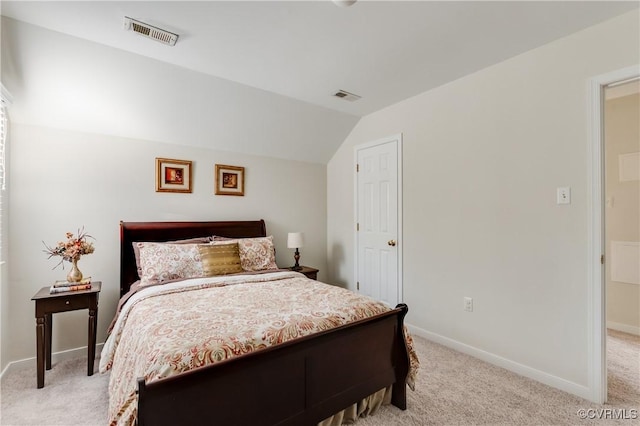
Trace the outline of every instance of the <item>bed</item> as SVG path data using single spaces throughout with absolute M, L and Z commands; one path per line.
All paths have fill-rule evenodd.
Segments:
M 163 242 L 209 236 L 249 239 L 267 237 L 265 221 L 199 222 L 120 222 L 121 258 L 121 302 L 129 297 L 105 345 L 100 370 L 111 370 L 110 398 L 123 393 L 130 404 L 124 408 L 110 406 L 110 412 L 128 413 L 110 418 L 111 424 L 166 425 L 186 424 L 237 425 L 301 425 L 330 424 L 341 418 L 335 415 L 373 398 L 385 398 L 399 409 L 406 410 L 406 390 L 408 377 L 412 377 L 417 364 L 403 321 L 408 309 L 404 303 L 392 309 L 357 299 L 362 297 L 346 290 L 313 281 L 296 272 L 284 270 L 170 281 L 131 295 L 130 286 L 140 278 L 133 247 L 135 242 Z M 277 334 L 276 344 L 252 347 L 234 336 L 223 346 L 233 356 L 221 356 L 218 348 L 205 351 L 206 355 L 172 355 L 171 362 L 178 373 L 148 374 L 143 365 L 137 372 L 133 364 L 147 362 L 141 354 L 148 349 L 146 358 L 157 360 L 156 343 L 173 333 L 191 337 L 208 327 L 194 326 L 195 331 L 180 327 L 167 328 L 166 323 L 173 324 L 177 317 L 186 316 L 186 324 L 195 324 L 204 320 L 213 329 L 222 324 L 225 328 L 243 330 L 253 327 L 252 334 L 271 320 L 279 324 L 280 319 L 253 318 L 249 313 L 258 311 L 265 317 L 281 310 L 291 317 L 308 315 L 294 326 L 288 324 L 275 333 L 260 331 L 262 338 Z M 199 318 L 198 303 L 221 314 L 232 299 L 238 299 L 246 314 L 237 312 L 211 320 Z M 159 323 L 150 333 L 149 312 L 159 312 L 160 307 L 167 307 Z M 324 304 L 329 301 L 339 306 L 333 316 L 321 317 Z M 312 312 L 298 312 L 297 299 L 308 299 Z M 113 382 L 135 387 L 134 391 L 115 389 Z M 115 370 L 118 362 L 135 371 L 123 373 Z M 129 325 L 137 315 L 142 318 L 139 330 Z M 188 304 L 191 309 L 171 308 L 173 304 Z M 147 317 L 138 314 L 147 309 Z M 302 296 L 291 296 L 299 291 Z

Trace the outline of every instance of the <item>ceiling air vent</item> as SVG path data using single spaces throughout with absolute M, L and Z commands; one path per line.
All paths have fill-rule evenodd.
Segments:
M 342 90 L 340 90 L 333 95 L 337 97 L 352 102 L 361 99 L 361 96 Z
M 178 38 L 178 35 L 162 29 L 158 28 L 137 20 L 125 16 L 124 21 L 124 29 L 133 31 L 139 34 L 167 45 L 174 46 Z

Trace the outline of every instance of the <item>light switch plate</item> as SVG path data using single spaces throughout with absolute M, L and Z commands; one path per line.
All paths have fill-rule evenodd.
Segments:
M 571 191 L 570 187 L 558 187 L 557 190 L 557 204 L 570 204 L 571 202 Z

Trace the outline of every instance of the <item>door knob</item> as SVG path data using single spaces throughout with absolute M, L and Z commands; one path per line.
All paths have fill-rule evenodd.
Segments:
M 396 246 L 396 241 L 394 240 L 389 240 L 388 243 L 389 246 Z

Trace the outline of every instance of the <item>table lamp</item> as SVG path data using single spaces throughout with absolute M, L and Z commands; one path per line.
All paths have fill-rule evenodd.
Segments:
M 291 233 L 288 233 L 288 239 L 287 248 L 295 248 L 295 252 L 294 257 L 295 261 L 295 265 L 290 268 L 291 270 L 298 271 L 303 268 L 299 265 L 299 261 L 300 255 L 298 249 L 304 246 L 304 234 L 300 232 L 295 232 Z

